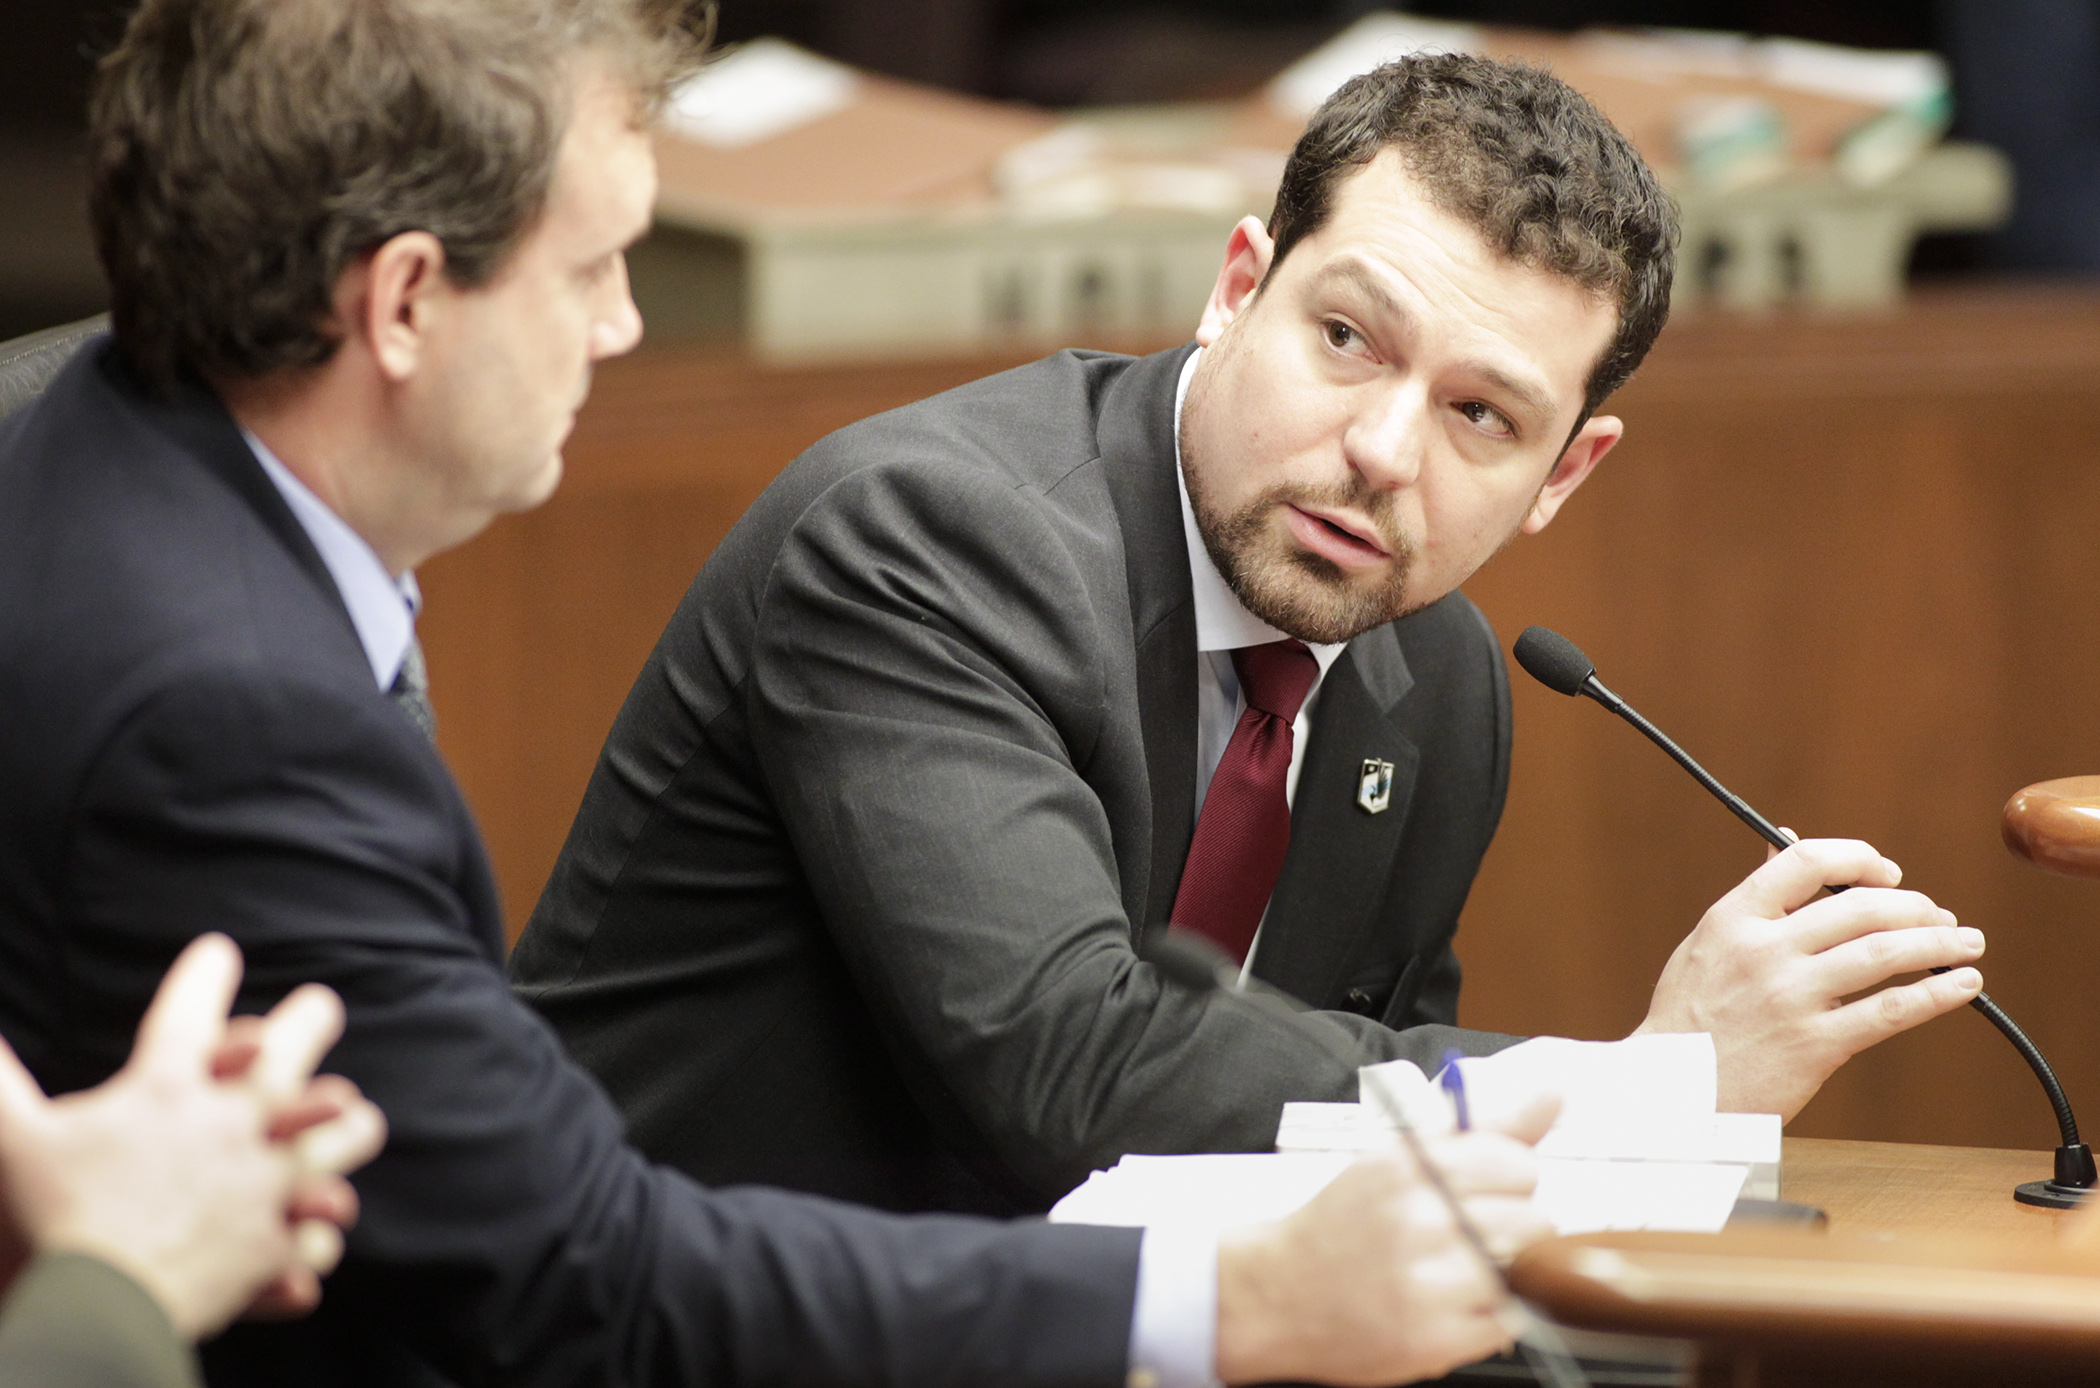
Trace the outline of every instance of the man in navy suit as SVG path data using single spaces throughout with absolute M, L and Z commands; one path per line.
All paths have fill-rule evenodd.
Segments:
M 639 338 L 621 252 L 648 224 L 655 180 L 645 117 L 695 49 L 685 28 L 646 0 L 147 0 L 100 71 L 92 110 L 93 218 L 113 293 L 114 339 L 91 342 L 38 401 L 0 426 L 0 1032 L 49 1091 L 81 1089 L 114 1071 L 155 982 L 187 939 L 208 928 L 234 936 L 248 960 L 242 1006 L 259 1010 L 311 978 L 342 995 L 347 1029 L 329 1061 L 387 1112 L 391 1145 L 356 1181 L 364 1212 L 317 1315 L 291 1325 L 238 1327 L 204 1350 L 214 1384 L 679 1384 L 996 1382 L 1017 1385 L 1312 1378 L 1375 1383 L 1435 1372 L 1500 1344 L 1496 1283 L 1400 1158 L 1360 1164 L 1299 1216 L 1215 1238 L 948 1218 L 899 1219 L 775 1191 L 708 1191 L 635 1155 L 611 1104 L 505 985 L 494 885 L 468 809 L 429 740 L 413 635 L 415 565 L 548 494 L 592 365 Z M 1475 1133 L 1439 1150 L 1475 1218 L 1504 1249 L 1533 1232 L 1527 1151 L 1508 1137 Z

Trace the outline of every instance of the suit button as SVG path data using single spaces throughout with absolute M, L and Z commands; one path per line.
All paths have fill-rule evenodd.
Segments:
M 1351 988 L 1346 995 L 1346 1004 L 1351 1011 L 1368 1016 L 1372 1010 L 1373 998 L 1367 991 L 1361 988 Z

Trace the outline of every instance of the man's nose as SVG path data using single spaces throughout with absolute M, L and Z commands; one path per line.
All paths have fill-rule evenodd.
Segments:
M 603 311 L 593 326 L 591 346 L 592 360 L 599 360 L 623 354 L 637 345 L 643 334 L 643 320 L 633 300 L 623 255 L 616 261 L 614 273 L 608 277 L 606 291 L 608 298 Z
M 1410 485 L 1419 477 L 1430 430 L 1427 402 L 1419 390 L 1405 388 L 1383 392 L 1362 402 L 1352 417 L 1343 439 L 1345 460 L 1371 486 L 1384 491 Z

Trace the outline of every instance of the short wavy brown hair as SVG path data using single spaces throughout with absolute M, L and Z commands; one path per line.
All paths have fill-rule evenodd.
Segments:
M 145 0 L 98 69 L 90 104 L 90 208 L 99 254 L 109 281 L 116 338 L 137 370 L 160 389 L 171 390 L 184 373 L 237 379 L 325 363 L 339 343 L 331 327 L 334 287 L 352 262 L 404 230 L 427 230 L 445 246 L 447 277 L 464 287 L 485 284 L 541 215 L 567 115 L 574 60 L 584 51 L 602 55 L 633 85 L 641 114 L 651 113 L 704 49 L 711 7 L 668 0 Z
M 1586 382 L 1585 418 L 1632 374 L 1667 321 L 1678 231 L 1676 207 L 1632 145 L 1588 100 L 1559 79 L 1537 68 L 1468 55 L 1428 54 L 1406 57 L 1351 80 L 1319 107 L 1286 164 L 1269 226 L 1275 249 L 1271 272 L 1297 243 L 1327 222 L 1338 184 L 1386 149 L 1395 149 L 1438 206 L 1467 223 L 1511 261 L 1563 276 L 1617 305 L 1618 329 Z

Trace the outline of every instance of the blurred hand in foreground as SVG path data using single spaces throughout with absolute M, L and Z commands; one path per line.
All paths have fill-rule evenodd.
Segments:
M 264 1018 L 227 1018 L 243 969 L 238 950 L 226 937 L 210 933 L 190 943 L 165 977 L 142 1021 L 133 1053 L 123 1068 L 97 1088 L 50 1100 L 4 1042 L 0 1042 L 0 1182 L 11 1249 L 8 1276 L 29 1252 L 75 1252 L 94 1256 L 127 1273 L 157 1299 L 180 1334 L 192 1340 L 213 1334 L 246 1309 L 269 1315 L 303 1314 L 319 1302 L 321 1276 L 333 1269 L 358 1206 L 344 1174 L 374 1157 L 385 1140 L 384 1119 L 348 1080 L 312 1074 L 342 1030 L 342 1006 L 333 991 L 313 984 L 294 991 Z

